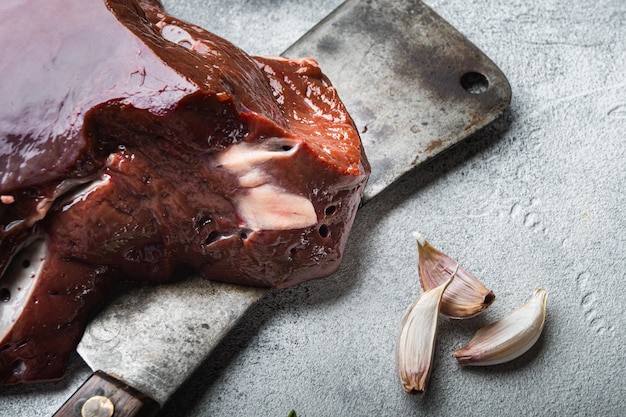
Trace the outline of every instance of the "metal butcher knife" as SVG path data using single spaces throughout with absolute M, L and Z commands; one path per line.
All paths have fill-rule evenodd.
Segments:
M 484 127 L 500 116 L 510 103 L 511 91 L 506 78 L 494 63 L 443 19 L 421 2 L 404 0 L 348 0 L 282 54 L 289 57 L 314 57 L 335 86 L 360 131 L 372 171 L 364 197 L 364 204 L 405 173 Z M 88 416 L 154 416 L 168 399 L 205 359 L 234 324 L 265 294 L 267 290 L 217 283 L 196 277 L 176 283 L 158 286 L 137 286 L 119 295 L 90 323 L 77 350 L 95 373 L 59 410 L 55 416 Z

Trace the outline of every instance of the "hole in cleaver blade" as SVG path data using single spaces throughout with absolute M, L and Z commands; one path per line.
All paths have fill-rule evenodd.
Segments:
M 351 0 L 342 5 L 282 54 L 289 57 L 314 57 L 337 89 L 360 131 L 372 170 L 365 196 L 367 201 L 409 170 L 467 137 L 496 119 L 510 103 L 511 93 L 507 80 L 495 64 L 444 20 L 419 1 Z M 194 278 L 173 284 L 160 286 L 142 286 L 119 295 L 90 323 L 78 348 L 80 354 L 93 369 L 100 369 L 116 375 L 134 387 L 163 404 L 206 358 L 226 333 L 266 291 L 261 289 L 240 287 Z
M 368 1 L 348 0 L 282 54 L 288 57 L 314 57 L 332 82 L 358 127 L 372 171 L 364 197 L 367 201 L 409 170 L 469 136 L 497 119 L 510 104 L 511 90 L 506 77 L 491 60 L 448 23 L 420 1 L 372 0 Z

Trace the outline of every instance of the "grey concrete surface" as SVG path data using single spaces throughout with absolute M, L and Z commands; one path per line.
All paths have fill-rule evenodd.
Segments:
M 626 416 L 626 360 L 623 353 L 626 255 L 626 4 L 621 0 L 584 1 L 580 0 L 429 0 L 425 2 L 468 37 L 500 66 L 513 87 L 513 101 L 506 115 L 489 128 L 407 176 L 359 211 L 342 268 L 332 277 L 285 290 L 270 292 L 242 321 L 164 409 L 163 416 L 285 416 L 294 408 L 300 417 L 325 416 L 469 415 L 474 416 Z M 442 320 L 429 390 L 423 399 L 404 394 L 395 371 L 394 345 L 403 313 L 418 293 L 415 243 L 410 232 L 420 230 L 433 244 L 451 255 L 495 292 L 498 300 L 479 318 L 461 322 Z M 252 54 L 278 54 L 336 6 L 340 1 L 297 1 L 283 0 L 234 1 L 166 0 L 169 11 L 229 38 Z M 478 369 L 460 368 L 450 354 L 465 343 L 478 327 L 498 318 L 526 300 L 537 285 L 548 289 L 548 317 L 543 336 L 528 353 L 508 364 Z M 89 374 L 89 369 L 76 356 L 64 380 L 54 383 L 0 388 L 0 416 L 50 416 Z

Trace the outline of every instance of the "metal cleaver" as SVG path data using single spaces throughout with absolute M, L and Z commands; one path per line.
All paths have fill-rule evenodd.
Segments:
M 419 1 L 397 0 L 348 0 L 282 54 L 289 57 L 314 57 L 335 86 L 359 129 L 372 171 L 363 200 L 364 204 L 405 173 L 484 127 L 500 116 L 510 103 L 511 91 L 506 78 L 493 62 L 431 9 Z M 54 416 L 154 416 L 168 399 L 205 359 L 229 330 L 267 290 L 217 283 L 195 277 L 177 283 L 158 286 L 133 286 L 131 290 L 120 294 L 89 324 L 77 350 L 95 373 L 59 410 Z

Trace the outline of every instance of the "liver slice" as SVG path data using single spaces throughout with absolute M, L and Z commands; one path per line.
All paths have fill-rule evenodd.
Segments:
M 0 384 L 60 378 L 90 316 L 118 280 L 167 282 L 191 270 L 209 279 L 246 285 L 281 288 L 330 275 L 338 268 L 369 171 L 357 130 L 336 92 L 313 59 L 253 58 L 219 37 L 167 15 L 156 1 L 87 0 L 35 2 L 8 0 L 0 4 L 2 49 L 0 94 L 5 100 L 0 110 Z

